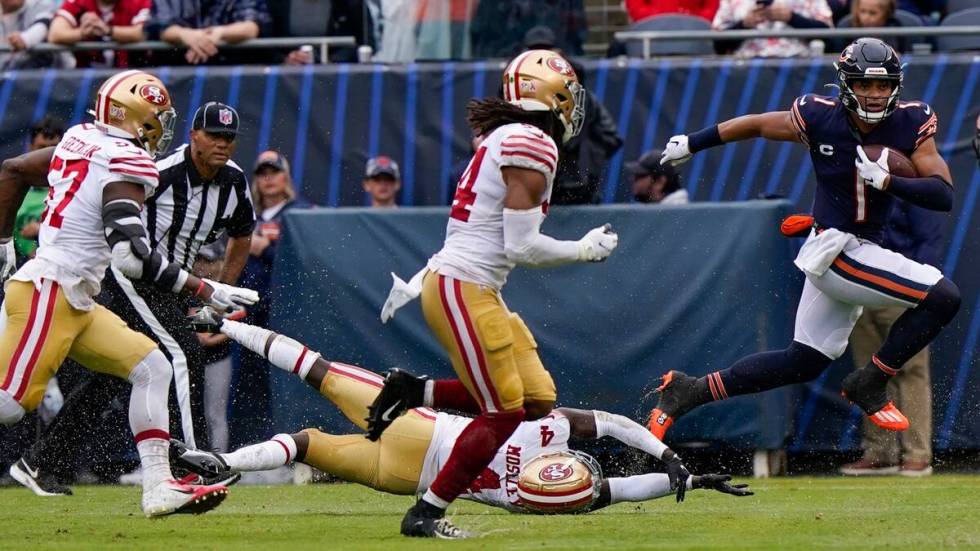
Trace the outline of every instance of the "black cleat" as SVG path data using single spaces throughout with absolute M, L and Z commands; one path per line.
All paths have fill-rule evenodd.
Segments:
M 12 478 L 22 485 L 33 491 L 36 495 L 44 497 L 63 496 L 68 496 L 73 495 L 71 488 L 61 483 L 53 476 L 39 472 L 39 468 L 32 468 L 24 458 L 22 458 L 10 466 L 9 473 Z
M 376 441 L 392 422 L 398 417 L 410 409 L 424 405 L 425 384 L 429 377 L 417 376 L 398 368 L 391 368 L 386 374 L 384 384 L 380 392 L 368 409 L 369 414 L 366 419 L 368 426 L 368 432 L 366 436 L 369 440 Z
M 870 421 L 880 428 L 891 431 L 906 431 L 909 427 L 909 421 L 895 405 L 888 399 L 886 390 L 888 377 L 874 365 L 870 365 L 852 372 L 842 381 L 842 395 L 859 407 L 868 415 Z
M 224 460 L 218 454 L 201 450 L 190 449 L 182 442 L 176 439 L 170 439 L 170 456 L 171 462 L 205 479 L 207 483 L 197 482 L 185 482 L 182 478 L 181 483 L 188 484 L 209 485 L 218 484 L 226 486 L 231 484 L 223 481 L 235 478 L 232 483 L 237 482 L 240 477 L 236 478 L 232 477 L 232 472 Z
M 472 535 L 455 527 L 451 521 L 443 517 L 444 511 L 428 504 L 420 499 L 413 507 L 409 509 L 402 521 L 400 531 L 402 535 L 410 537 L 420 537 L 444 539 L 464 539 Z
M 675 420 L 702 403 L 697 388 L 698 378 L 691 376 L 679 371 L 671 370 L 661 378 L 661 385 L 656 389 L 660 394 L 656 407 L 651 411 L 648 424 L 649 430 L 658 438 L 662 439 L 667 431 Z

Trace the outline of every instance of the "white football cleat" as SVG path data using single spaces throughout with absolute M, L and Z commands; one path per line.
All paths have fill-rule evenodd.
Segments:
M 146 517 L 156 517 L 174 514 L 202 514 L 218 506 L 227 496 L 228 491 L 227 487 L 219 485 L 205 486 L 183 484 L 174 480 L 165 480 L 142 494 L 142 508 Z

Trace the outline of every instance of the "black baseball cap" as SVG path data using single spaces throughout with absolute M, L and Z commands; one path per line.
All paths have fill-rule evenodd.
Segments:
M 230 106 L 219 102 L 209 102 L 198 108 L 193 117 L 192 126 L 193 130 L 203 130 L 210 133 L 237 135 L 239 127 L 239 116 L 236 110 Z
M 670 165 L 665 166 L 660 164 L 660 159 L 663 153 L 659 150 L 651 150 L 640 157 L 637 161 L 626 163 L 625 167 L 628 173 L 635 177 L 646 176 L 648 175 L 655 178 L 664 175 L 670 180 L 674 179 L 676 176 L 675 168 Z

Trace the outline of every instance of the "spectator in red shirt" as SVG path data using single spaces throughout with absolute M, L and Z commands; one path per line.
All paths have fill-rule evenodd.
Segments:
M 624 0 L 625 8 L 630 20 L 634 22 L 656 15 L 671 14 L 683 14 L 701 17 L 708 21 L 712 21 L 718 9 L 720 0 Z
M 48 42 L 69 45 L 84 41 L 114 41 L 120 43 L 142 42 L 145 38 L 143 27 L 150 14 L 151 0 L 65 0 L 53 18 L 48 35 Z M 75 53 L 79 67 L 129 67 L 133 61 L 133 52 L 108 50 L 104 51 L 82 51 Z

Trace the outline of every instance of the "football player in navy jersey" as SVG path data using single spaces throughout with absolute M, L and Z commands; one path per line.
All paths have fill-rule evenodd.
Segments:
M 937 116 L 927 103 L 900 101 L 903 75 L 899 54 L 881 40 L 862 37 L 845 48 L 836 64 L 839 92 L 837 97 L 808 94 L 796 99 L 789 110 L 742 116 L 691 134 L 671 137 L 661 163 L 681 164 L 699 151 L 728 142 L 760 137 L 772 140 L 798 142 L 808 146 L 817 178 L 813 209 L 814 227 L 794 263 L 807 275 L 796 316 L 794 339 L 786 349 L 755 354 L 741 359 L 728 368 L 697 378 L 673 370 L 663 377 L 657 407 L 651 412 L 650 430 L 660 438 L 677 418 L 703 403 L 813 380 L 846 350 L 849 335 L 864 307 L 901 306 L 907 308 L 869 364 L 843 380 L 843 395 L 862 408 L 876 425 L 895 432 L 908 429 L 908 420 L 886 397 L 886 380 L 935 337 L 959 310 L 960 294 L 957 286 L 934 267 L 921 264 L 880 246 L 887 215 L 895 196 L 926 209 L 951 211 L 953 196 L 950 171 L 936 148 Z M 912 178 L 889 174 L 888 157 L 891 149 L 908 157 L 921 177 Z M 861 145 L 885 146 L 878 159 L 871 161 Z

